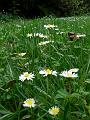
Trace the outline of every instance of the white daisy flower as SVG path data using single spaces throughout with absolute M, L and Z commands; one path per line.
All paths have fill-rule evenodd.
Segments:
M 22 82 L 26 80 L 26 79 L 29 80 L 33 80 L 34 77 L 35 79 L 34 74 L 26 72 L 25 72 L 19 76 L 19 80 L 23 81 Z
M 48 25 L 44 25 L 45 28 L 48 29 L 54 28 L 57 27 L 57 26 L 49 24 Z
M 47 35 L 39 34 L 39 37 L 42 38 L 48 38 L 48 36 Z
M 69 69 L 71 70 L 67 71 L 68 70 L 61 72 L 60 76 L 66 77 L 69 78 L 74 78 L 78 77 L 78 74 L 75 73 L 78 72 L 79 69 L 77 68 L 73 68 L 75 69 Z
M 18 56 L 24 57 L 23 56 L 27 54 L 25 53 L 18 53 Z
M 60 108 L 56 106 L 52 107 L 50 110 L 49 108 L 49 112 L 48 110 L 49 114 L 54 115 L 54 116 L 58 114 L 60 110 Z
M 81 35 L 79 34 L 75 36 L 78 38 L 85 37 L 87 36 L 84 34 Z
M 27 37 L 31 37 L 29 38 L 33 37 L 33 34 L 32 33 L 28 33 L 27 36 Z
M 29 108 L 34 107 L 36 106 L 35 101 L 33 98 L 30 98 L 25 101 L 24 102 L 23 106 L 26 107 L 31 107 Z
M 27 37 L 31 38 L 34 37 L 47 38 L 48 38 L 48 36 L 41 33 L 37 33 L 31 34 L 33 33 L 29 33 L 28 32 Z
M 51 42 L 53 43 L 55 41 L 44 41 L 37 44 L 39 45 L 42 46 L 40 45 L 45 45 Z
M 48 36 L 41 33 L 34 33 L 34 37 L 35 36 L 42 38 L 48 38 Z
M 53 71 L 49 69 L 47 69 L 39 71 L 39 74 L 42 74 L 45 78 L 45 76 L 52 75 L 57 76 L 57 72 L 55 71 Z

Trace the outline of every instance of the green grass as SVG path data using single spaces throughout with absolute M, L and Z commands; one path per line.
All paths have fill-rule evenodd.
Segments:
M 0 120 L 58 120 L 90 120 L 90 17 L 83 16 L 81 17 L 55 18 L 54 17 L 30 20 L 24 19 L 11 19 L 5 20 L 1 19 L 0 24 Z M 62 71 L 71 69 L 72 68 L 79 68 L 78 77 L 74 79 L 62 77 L 59 75 Z M 35 78 L 31 81 L 27 81 L 21 82 L 18 77 L 24 72 L 31 72 L 35 74 Z M 44 77 L 38 73 L 41 70 L 45 68 L 48 68 L 52 70 L 56 70 L 59 74 L 57 76 L 48 75 L 50 76 Z M 69 32 L 74 32 L 87 35 L 86 36 L 74 41 L 70 41 L 67 34 Z M 23 102 L 29 98 L 34 98 L 36 102 L 36 107 L 32 108 L 23 107 Z M 57 106 L 60 108 L 60 112 L 55 117 L 47 112 L 52 106 Z M 37 37 L 28 38 L 27 35 L 29 33 L 42 33 L 48 36 L 48 39 L 44 39 Z M 45 29 L 44 26 L 48 24 L 52 24 L 57 25 L 59 30 L 51 29 Z M 42 41 L 48 41 L 46 40 L 55 41 L 39 47 L 38 43 Z M 22 57 L 18 55 L 20 53 L 26 53 L 26 55 Z M 65 32 L 61 35 L 60 32 Z

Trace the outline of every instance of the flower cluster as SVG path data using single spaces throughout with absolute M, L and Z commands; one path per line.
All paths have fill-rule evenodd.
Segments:
M 78 68 L 75 68 L 68 70 L 60 72 L 62 73 L 59 75 L 67 78 L 74 78 L 78 77 L 77 73 L 79 69 Z M 57 76 L 57 72 L 54 70 L 54 71 L 48 68 L 46 69 L 40 70 L 39 73 L 40 74 L 44 77 L 51 76 L 49 75 Z M 31 73 L 25 72 L 19 76 L 19 81 L 20 79 L 23 83 L 25 80 L 33 80 L 34 77 L 35 79 L 35 75 Z M 36 102 L 35 102 L 34 98 L 30 98 L 26 99 L 23 103 L 23 107 L 27 107 L 32 108 L 36 106 Z M 58 115 L 60 111 L 60 108 L 56 106 L 52 106 L 54 107 L 49 108 L 48 113 L 54 116 Z
M 67 71 L 63 71 L 58 75 L 68 78 L 74 78 L 78 77 L 78 74 L 77 73 L 79 69 L 77 68 L 72 68 L 74 69 L 66 70 Z M 33 80 L 34 77 L 35 79 L 35 75 L 31 73 L 25 72 L 19 76 L 19 80 L 23 81 L 22 82 L 26 80 Z M 46 69 L 41 70 L 40 69 L 39 74 L 43 75 L 43 77 L 45 77 L 49 75 L 57 76 L 57 73 L 54 69 L 54 71 L 48 68 Z
M 37 33 L 31 34 L 33 33 L 29 33 L 28 32 L 27 37 L 32 38 L 33 37 L 46 38 L 47 40 L 48 36 L 41 33 Z
M 45 25 L 43 26 L 47 29 L 56 28 L 57 26 L 56 25 L 48 24 L 49 25 Z
M 23 106 L 26 107 L 27 107 L 31 108 L 36 106 L 35 101 L 33 98 L 29 98 L 27 99 L 23 102 Z M 53 107 L 51 107 L 48 111 L 48 113 L 54 116 L 55 116 L 59 113 L 60 109 L 59 107 L 55 106 Z

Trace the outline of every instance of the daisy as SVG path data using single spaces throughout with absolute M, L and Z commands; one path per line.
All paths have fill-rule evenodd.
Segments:
M 54 116 L 58 114 L 60 110 L 59 107 L 55 106 L 53 108 L 52 106 L 50 110 L 49 108 L 49 112 L 48 110 L 49 114 L 54 115 Z
M 57 72 L 55 71 L 53 71 L 49 69 L 45 69 L 38 72 L 44 76 L 44 77 L 50 75 L 52 75 L 57 76 Z
M 85 37 L 87 36 L 84 34 L 81 35 L 79 34 L 75 36 L 78 38 Z
M 48 38 L 48 36 L 41 33 L 37 33 L 31 34 L 33 33 L 29 33 L 28 32 L 27 37 L 31 38 L 34 37 L 47 38 Z
M 55 41 L 44 41 L 37 44 L 39 45 L 42 46 L 40 45 L 45 45 L 51 42 L 53 43 Z
M 39 34 L 39 36 L 37 37 L 44 38 L 48 38 L 48 36 L 47 35 Z
M 26 107 L 31 107 L 29 108 L 34 107 L 36 106 L 35 101 L 33 98 L 30 98 L 25 101 L 24 102 L 23 106 Z
M 27 36 L 27 37 L 31 37 L 29 38 L 33 37 L 33 34 L 32 33 L 28 33 Z
M 49 24 L 48 25 L 44 25 L 45 28 L 48 29 L 54 28 L 57 27 L 57 26 Z
M 46 38 L 48 38 L 48 36 L 41 33 L 34 33 L 34 37 Z
M 71 70 L 67 71 L 68 70 L 61 72 L 60 76 L 66 77 L 69 78 L 74 78 L 78 77 L 78 74 L 75 73 L 78 72 L 79 69 L 77 68 L 73 68 L 75 69 L 69 69 Z
M 27 54 L 25 53 L 18 53 L 18 56 L 24 57 L 23 56 Z
M 35 79 L 34 74 L 26 72 L 25 72 L 19 76 L 19 80 L 23 81 L 22 82 L 26 80 L 27 79 L 28 80 L 32 80 L 34 77 Z

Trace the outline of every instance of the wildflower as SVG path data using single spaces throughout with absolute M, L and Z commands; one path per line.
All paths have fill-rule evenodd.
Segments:
M 78 38 L 85 37 L 87 35 L 83 34 L 81 35 L 79 34 L 75 36 Z
M 25 53 L 18 53 L 18 56 L 24 57 L 23 56 L 27 54 Z
M 67 71 L 68 70 L 61 72 L 60 76 L 66 77 L 69 78 L 75 78 L 79 76 L 75 73 L 78 72 L 79 69 L 77 68 L 73 68 L 75 69 L 69 69 L 71 70 Z
M 25 101 L 24 102 L 23 106 L 26 107 L 31 107 L 29 108 L 34 107 L 36 106 L 35 101 L 33 98 L 30 98 Z
M 52 75 L 57 76 L 57 72 L 55 71 L 53 71 L 49 69 L 44 69 L 46 70 L 42 70 L 38 72 L 44 76 L 44 77 L 50 75 Z
M 34 74 L 30 73 L 30 74 L 27 72 L 25 72 L 19 76 L 19 80 L 23 81 L 22 82 L 26 80 L 27 79 L 28 80 L 32 80 L 34 78 Z
M 37 33 L 31 34 L 33 33 L 29 34 L 28 32 L 27 37 L 33 38 L 31 37 L 37 37 L 44 38 L 48 38 L 48 36 L 41 33 Z
M 49 37 L 45 35 L 40 33 L 38 36 L 38 37 L 43 38 L 47 38 Z
M 33 37 L 33 34 L 32 33 L 28 33 L 27 36 L 27 37 L 31 37 L 29 38 Z
M 53 107 L 50 109 L 49 108 L 49 112 L 48 110 L 49 114 L 54 115 L 54 116 L 58 114 L 60 110 L 59 107 L 55 106 Z
M 57 26 L 49 24 L 48 25 L 44 25 L 45 28 L 48 29 L 54 28 L 57 27 Z
M 53 41 L 43 41 L 45 42 L 41 42 L 37 44 L 39 45 L 42 46 L 40 45 L 45 45 L 51 42 L 55 42 Z
M 34 33 L 34 37 L 46 38 L 48 38 L 48 36 L 41 33 Z

